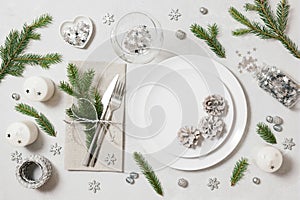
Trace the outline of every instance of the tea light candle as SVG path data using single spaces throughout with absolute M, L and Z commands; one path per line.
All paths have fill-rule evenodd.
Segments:
M 280 151 L 277 149 L 273 147 L 269 146 L 263 148 L 258 152 L 256 160 L 256 165 L 257 163 L 258 167 L 264 171 L 272 173 L 273 172 L 277 171 L 281 166 L 283 161 L 283 157 Z
M 51 79 L 43 77 L 37 76 L 33 76 L 26 79 L 23 85 L 23 90 L 25 95 L 29 100 L 36 101 L 46 101 L 50 99 L 53 95 L 55 90 L 55 85 Z
M 7 128 L 6 133 L 6 137 L 7 139 L 10 143 L 11 144 L 15 146 L 19 146 L 23 147 L 33 143 L 37 139 L 38 135 L 38 129 L 34 123 L 30 121 L 25 121 L 21 122 L 17 122 L 13 123 Z

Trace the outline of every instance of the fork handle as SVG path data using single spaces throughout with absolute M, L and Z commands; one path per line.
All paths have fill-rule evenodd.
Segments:
M 89 166 L 91 160 L 93 156 L 95 149 L 96 149 L 97 139 L 99 137 L 99 133 L 100 133 L 102 127 L 101 124 L 98 124 L 94 135 L 91 143 L 89 147 L 88 151 L 85 155 L 84 159 L 82 163 L 83 166 Z
M 97 145 L 93 154 L 90 162 L 89 165 L 89 166 L 94 167 L 97 161 L 100 150 L 102 146 L 103 140 L 105 136 L 107 131 L 110 131 L 108 130 L 109 128 L 109 124 L 104 124 L 101 128 L 99 136 L 97 141 Z M 108 120 L 110 121 L 112 118 L 113 112 L 111 112 L 110 111 Z

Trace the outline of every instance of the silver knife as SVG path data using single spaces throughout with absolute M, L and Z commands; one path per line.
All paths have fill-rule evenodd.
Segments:
M 117 82 L 119 78 L 119 74 L 116 74 L 110 83 L 108 87 L 104 93 L 102 97 L 101 102 L 103 106 L 103 110 L 100 119 L 104 119 L 109 106 L 110 100 L 115 87 Z M 95 151 L 97 141 L 99 136 L 99 133 L 101 129 L 101 124 L 99 123 L 97 127 L 91 143 L 87 153 L 86 154 L 82 164 L 84 166 L 89 166 L 89 164 L 93 155 L 94 149 Z

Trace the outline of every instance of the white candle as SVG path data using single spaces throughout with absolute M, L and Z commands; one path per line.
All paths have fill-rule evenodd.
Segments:
M 10 143 L 11 144 L 15 146 L 21 146 L 23 147 L 33 143 L 37 138 L 38 136 L 38 129 L 36 125 L 33 122 L 29 121 L 23 121 L 21 122 L 17 122 L 13 123 L 7 128 L 6 133 L 6 137 L 7 139 Z
M 43 77 L 37 76 L 33 76 L 28 78 L 27 78 L 24 83 L 23 86 L 24 95 L 30 100 L 35 101 L 46 101 L 50 99 L 53 95 L 55 90 L 55 85 L 51 79 Z
M 256 162 L 256 163 L 261 170 L 272 173 L 273 172 L 277 171 L 281 166 L 283 161 L 283 157 L 280 151 L 274 147 L 268 146 L 261 149 L 260 150 L 257 155 Z

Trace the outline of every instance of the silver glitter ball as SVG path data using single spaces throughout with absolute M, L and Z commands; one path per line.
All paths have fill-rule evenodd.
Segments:
M 273 117 L 271 116 L 267 116 L 266 119 L 267 122 L 269 123 L 273 123 Z
M 186 188 L 188 185 L 188 181 L 186 179 L 182 178 L 181 177 L 178 181 L 178 185 L 181 187 Z
M 275 124 L 273 127 L 274 130 L 278 132 L 281 132 L 283 129 L 281 125 Z
M 208 13 L 208 9 L 204 7 L 202 7 L 198 10 L 204 15 L 206 15 Z
M 257 177 L 255 177 L 252 179 L 253 183 L 258 184 L 256 185 L 260 184 L 261 180 Z
M 17 101 L 20 99 L 20 95 L 17 93 L 13 93 L 11 97 L 13 97 L 11 98 Z
M 132 177 L 127 177 L 126 180 L 126 182 L 130 184 L 134 184 L 134 179 L 130 178 Z
M 186 38 L 186 33 L 185 32 L 181 30 L 177 30 L 175 34 L 178 39 L 182 40 Z
M 276 115 L 273 119 L 273 123 L 276 125 L 280 125 L 283 124 L 283 119 L 281 117 L 277 116 Z
M 139 174 L 135 172 L 130 172 L 129 177 L 133 179 L 137 179 L 139 176 Z

